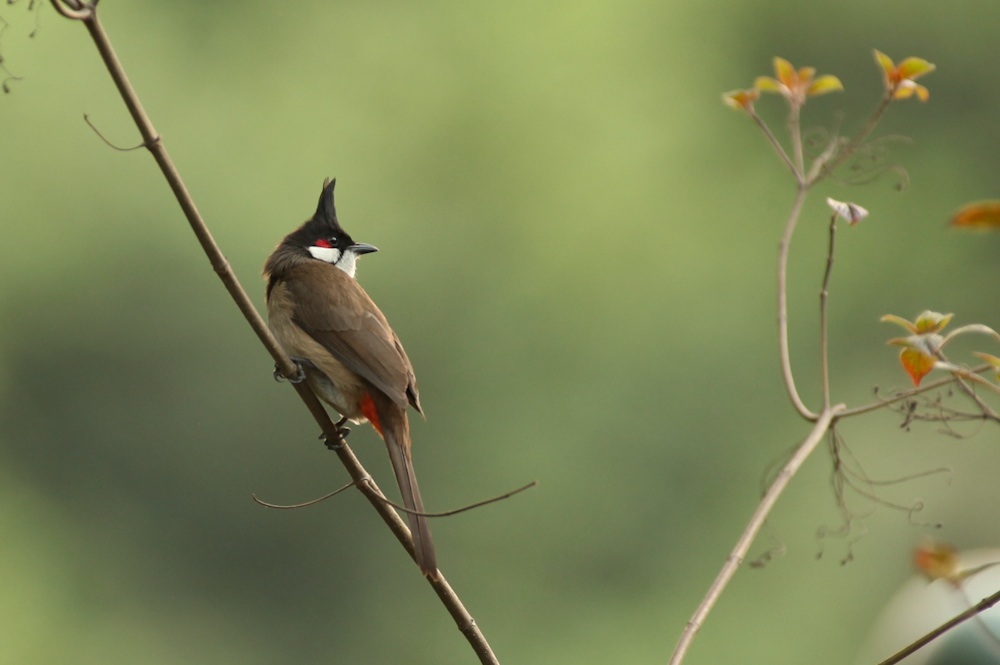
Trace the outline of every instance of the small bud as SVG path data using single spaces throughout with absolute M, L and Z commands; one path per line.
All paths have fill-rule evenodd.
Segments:
M 840 217 L 847 221 L 852 226 L 864 219 L 869 215 L 869 211 L 861 206 L 850 202 L 843 202 L 828 197 L 826 200 L 827 205 L 834 211 L 835 215 Z

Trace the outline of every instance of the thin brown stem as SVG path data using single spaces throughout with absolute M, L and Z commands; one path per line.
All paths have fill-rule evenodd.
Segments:
M 788 129 L 793 153 L 795 169 L 798 183 L 802 185 L 802 175 L 804 172 L 804 150 L 801 129 L 801 104 L 791 100 L 788 121 Z
M 240 283 L 197 209 L 165 147 L 129 81 L 98 16 L 96 0 L 84 4 L 78 0 L 50 0 L 56 10 L 68 18 L 81 21 L 85 25 L 142 137 L 144 145 L 151 153 L 168 183 L 210 263 L 246 320 L 277 364 L 279 372 L 286 376 L 295 376 L 298 370 L 281 348 Z M 335 452 L 358 488 L 407 551 L 413 556 L 413 542 L 409 530 L 398 514 L 385 501 L 385 497 L 342 438 L 341 433 L 315 395 L 304 381 L 293 385 L 328 441 L 340 441 L 342 445 L 334 446 Z M 491 648 L 477 625 L 443 575 L 439 573 L 438 578 L 427 578 L 433 588 L 482 663 L 498 663 Z
M 308 507 L 318 504 L 341 493 L 354 486 L 355 482 L 351 482 L 331 492 L 311 500 L 294 504 L 277 504 L 261 500 L 253 492 L 251 495 L 252 500 L 259 505 L 271 509 L 286 510 L 290 510 Z
M 860 148 L 875 129 L 893 99 L 891 93 L 887 92 L 881 99 L 871 115 L 858 133 L 852 138 L 835 154 L 826 155 L 825 159 L 817 160 L 808 177 L 805 181 L 809 188 L 830 174 Z
M 1000 638 L 997 634 L 983 618 L 980 612 L 973 619 L 977 624 L 982 633 L 990 643 L 994 654 L 1000 654 Z M 964 605 L 973 606 L 973 601 L 960 581 L 954 584 L 956 593 L 961 597 Z M 988 568 L 997 564 L 987 564 L 980 569 Z
M 810 432 L 776 476 L 759 503 L 757 508 L 702 601 L 686 625 L 669 661 L 669 665 L 680 665 L 689 649 L 692 642 L 729 582 L 735 574 L 778 499 L 791 480 L 820 442 L 844 409 L 844 405 L 838 404 L 821 412 L 817 417 Z
M 88 114 L 84 113 L 83 118 L 86 123 L 103 142 L 111 148 L 120 152 L 129 152 L 146 147 L 145 144 L 141 143 L 135 146 L 125 147 L 118 146 L 111 142 L 91 121 Z
M 67 18 L 75 20 L 85 20 L 96 7 L 96 1 L 90 6 L 88 6 L 78 0 L 52 0 L 52 4 L 57 12 Z
M 829 287 L 834 261 L 835 242 L 837 214 L 833 214 L 829 227 L 829 241 L 826 267 L 820 293 L 820 355 L 823 408 L 828 409 L 830 404 L 829 364 L 828 345 L 828 299 Z
M 789 345 L 787 291 L 787 270 L 789 253 L 792 237 L 803 207 L 807 192 L 801 185 L 797 191 L 779 246 L 778 269 L 778 317 L 780 361 L 785 387 L 791 401 L 797 412 L 804 418 L 814 422 L 818 416 L 805 405 L 797 391 L 791 366 Z
M 981 399 L 976 392 L 962 376 L 955 374 L 956 383 L 958 387 L 980 410 L 984 417 L 995 422 L 1000 422 L 1000 415 Z M 939 357 L 943 360 L 947 360 L 939 350 Z
M 502 501 L 522 492 L 537 486 L 537 481 L 532 481 L 525 485 L 497 496 L 469 504 L 458 508 L 445 511 L 431 512 L 425 512 L 412 510 L 395 502 L 385 499 L 388 504 L 400 512 L 432 518 L 445 517 L 452 516 L 488 505 Z
M 953 374 L 944 378 L 923 384 L 922 386 L 905 391 L 891 397 L 857 407 L 847 409 L 840 415 L 841 419 L 857 416 L 891 406 L 896 403 L 913 397 L 917 395 L 935 390 L 955 382 L 957 377 Z M 989 364 L 978 366 L 967 371 L 970 374 L 981 374 L 994 368 Z
M 901 650 L 879 663 L 878 665 L 895 665 L 939 637 L 943 635 L 962 623 L 980 614 L 1000 602 L 1000 590 L 982 600 L 975 605 L 957 615 L 921 637 Z
M 791 173 L 797 182 L 801 181 L 801 175 L 793 162 L 777 138 L 766 123 L 760 117 L 752 108 L 749 112 L 751 117 L 764 134 L 767 139 Z

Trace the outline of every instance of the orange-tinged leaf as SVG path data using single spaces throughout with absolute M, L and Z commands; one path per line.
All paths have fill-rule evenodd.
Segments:
M 995 379 L 1000 380 L 1000 357 L 989 354 L 978 352 L 973 352 L 974 355 L 985 361 L 992 366 Z
M 963 228 L 1000 230 L 1000 201 L 993 200 L 973 203 L 962 208 L 951 218 L 951 226 Z
M 910 57 L 903 60 L 897 67 L 897 73 L 901 79 L 914 79 L 932 72 L 936 69 L 935 65 L 924 59 L 916 57 Z
M 935 357 L 913 347 L 903 348 L 900 354 L 900 361 L 903 367 L 911 378 L 915 386 L 919 386 L 921 381 L 934 367 L 937 361 Z
M 837 76 L 829 75 L 824 75 L 814 81 L 810 86 L 807 92 L 808 95 L 813 96 L 820 95 L 832 92 L 843 90 L 843 85 Z
M 753 104 L 759 96 L 757 90 L 734 90 L 723 94 L 722 97 L 724 103 L 732 108 L 739 110 L 744 110 L 750 113 L 753 108 Z
M 918 547 L 914 554 L 914 565 L 931 580 L 944 579 L 957 582 L 961 578 L 960 565 L 957 552 L 954 547 L 944 543 L 929 541 Z
M 777 80 L 788 88 L 792 88 L 795 84 L 796 80 L 796 72 L 793 66 L 789 61 L 779 57 L 774 57 L 773 62 Z
M 896 69 L 895 65 L 890 57 L 875 48 L 874 53 L 876 61 L 881 67 L 888 78 L 891 78 L 895 73 Z
M 994 379 L 1000 380 L 1000 357 L 989 354 L 975 352 L 972 354 L 984 360 L 992 366 L 994 374 Z
M 1000 357 L 995 356 L 990 354 L 979 352 L 973 352 L 973 355 L 977 356 L 991 365 L 1000 372 Z

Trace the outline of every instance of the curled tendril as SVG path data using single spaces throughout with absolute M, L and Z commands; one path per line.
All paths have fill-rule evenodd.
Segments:
M 51 0 L 51 3 L 56 11 L 66 18 L 81 21 L 90 19 L 94 13 L 99 0 L 91 0 L 87 4 L 79 0 Z

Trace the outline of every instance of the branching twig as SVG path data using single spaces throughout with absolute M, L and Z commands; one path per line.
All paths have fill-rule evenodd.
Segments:
M 923 384 L 919 387 L 904 391 L 893 396 L 875 402 L 845 410 L 840 416 L 841 419 L 856 416 L 887 407 L 920 394 L 932 391 L 943 387 L 956 381 L 956 375 L 951 375 L 947 377 Z M 981 374 L 992 369 L 992 365 L 981 365 L 969 370 L 968 374 Z
M 680 665 L 695 636 L 727 585 L 742 563 L 748 551 L 776 502 L 792 478 L 820 442 L 844 409 L 842 403 L 821 411 L 817 417 L 809 434 L 778 473 L 763 497 L 741 536 L 699 606 L 687 623 L 668 665 Z
M 887 92 L 880 100 L 875 109 L 860 131 L 837 152 L 826 155 L 826 159 L 817 159 L 806 181 L 808 187 L 810 187 L 829 175 L 839 166 L 856 152 L 861 147 L 877 126 L 892 100 L 892 92 Z
M 296 375 L 296 367 L 280 347 L 238 280 L 200 215 L 176 168 L 133 89 L 98 17 L 96 0 L 50 0 L 55 9 L 66 18 L 81 21 L 88 30 L 112 78 L 142 137 L 144 145 L 152 154 L 174 194 L 213 268 L 251 327 L 275 361 L 281 373 L 287 376 Z M 346 443 L 336 447 L 335 451 L 355 483 L 406 550 L 413 556 L 413 542 L 408 529 L 397 513 L 386 503 L 383 495 Z M 477 625 L 442 574 L 436 579 L 428 580 L 470 644 L 482 663 L 498 663 L 491 648 Z M 305 381 L 293 385 L 326 437 L 328 442 L 343 439 L 340 432 Z

